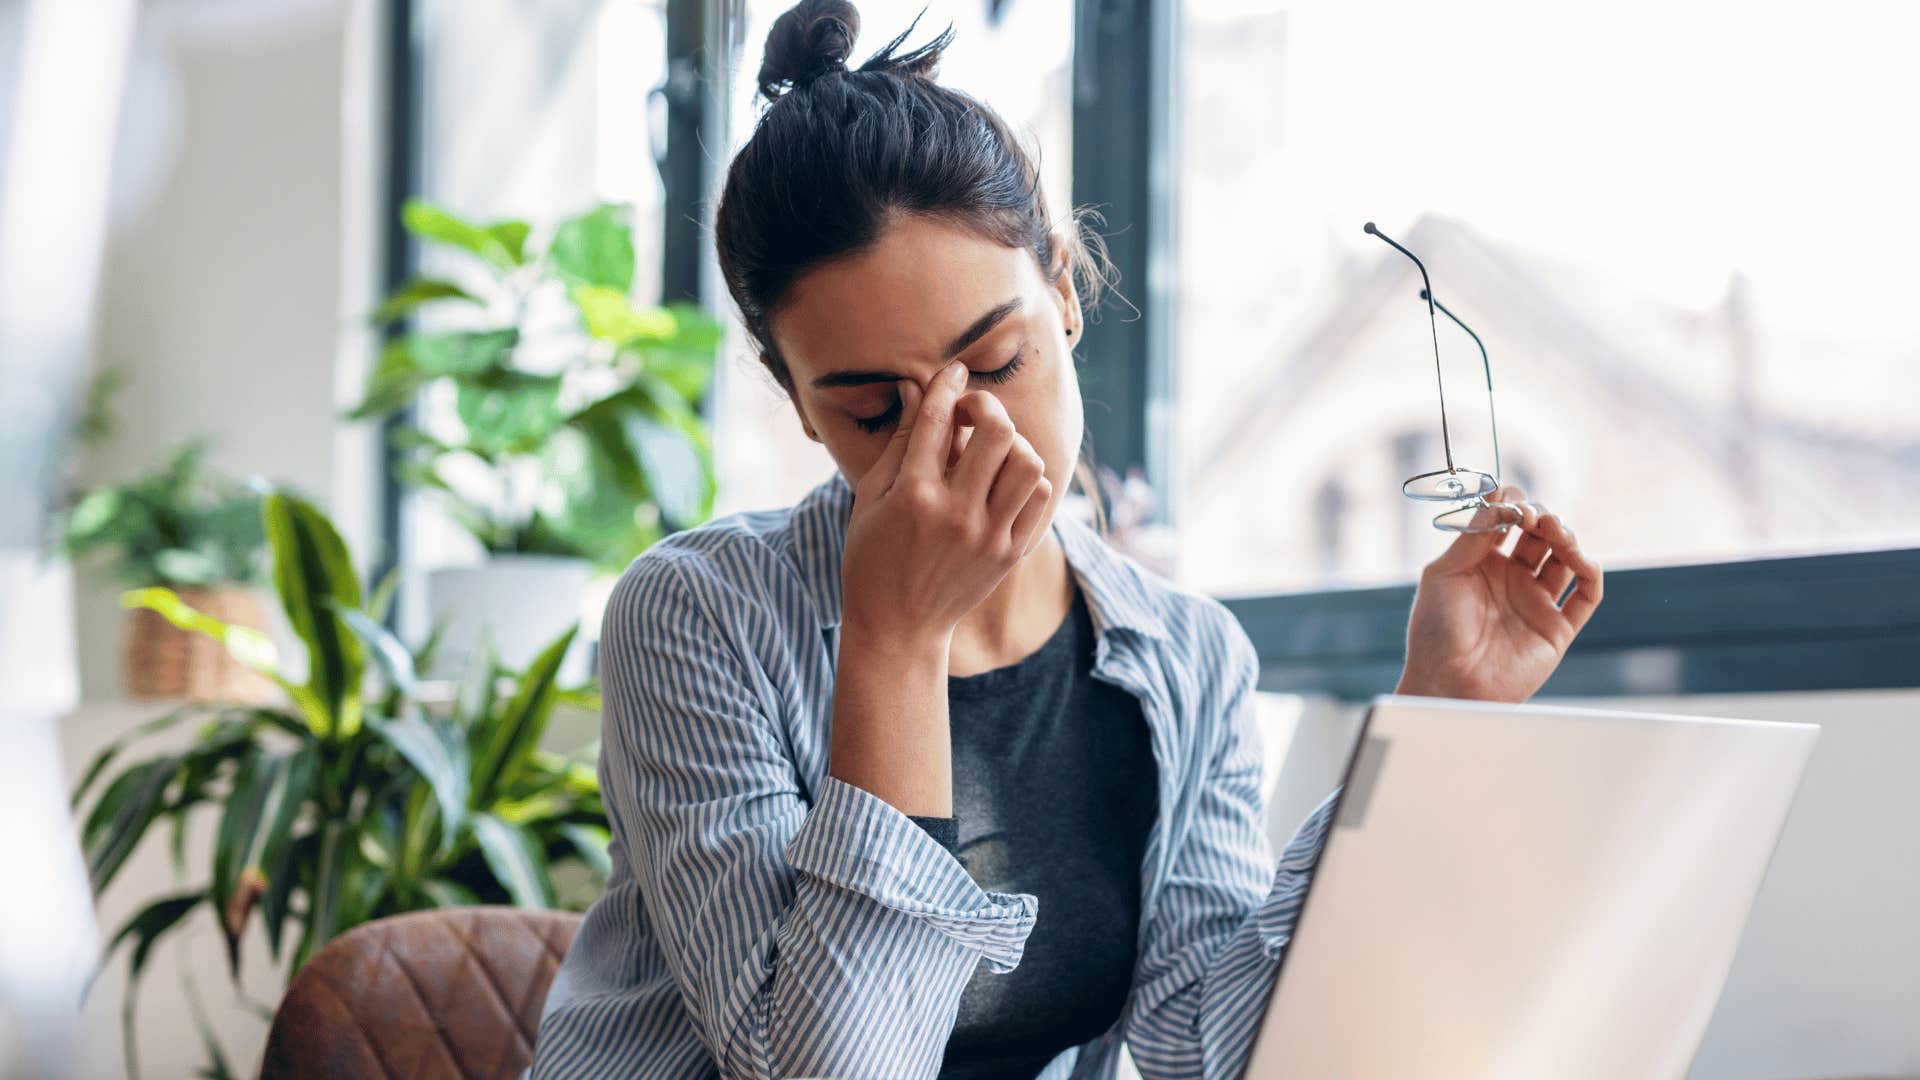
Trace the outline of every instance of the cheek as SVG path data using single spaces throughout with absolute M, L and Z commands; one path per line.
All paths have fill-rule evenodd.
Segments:
M 1070 363 L 1057 362 L 1048 364 L 1042 377 L 1034 379 L 1018 393 L 1003 394 L 1002 399 L 1017 428 L 1046 462 L 1046 474 L 1056 491 L 1061 490 L 1074 469 L 1082 436 L 1082 406 L 1076 374 Z
M 1071 472 L 1077 459 L 1083 436 L 1084 415 L 1077 370 L 1069 354 L 1062 350 L 1048 365 L 1049 376 L 1045 411 L 1047 415 L 1046 426 L 1053 444 L 1049 449 L 1036 446 L 1048 458 L 1049 476 L 1058 490 L 1066 474 Z

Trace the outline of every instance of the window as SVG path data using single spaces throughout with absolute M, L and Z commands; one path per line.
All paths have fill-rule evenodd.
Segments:
M 1911 319 L 1911 252 L 1920 246 L 1920 142 L 1890 136 L 1909 127 L 1920 74 L 1901 52 L 1920 30 L 1920 13 L 1894 5 L 1827 10 L 1783 21 L 1697 7 L 1636 13 L 1541 5 L 1395 7 L 1387 20 L 1369 5 L 1268 0 L 1183 0 L 1176 110 L 1180 181 L 1176 285 L 1179 577 L 1216 595 L 1272 594 L 1409 581 L 1449 540 L 1398 487 L 1406 475 L 1443 467 L 1429 323 L 1413 265 L 1360 228 L 1370 219 L 1425 260 L 1437 296 L 1478 331 L 1490 353 L 1505 477 L 1569 518 L 1609 570 L 1920 545 L 1920 324 Z M 1492 471 L 1485 386 L 1476 349 L 1443 315 L 1438 328 L 1456 461 Z M 1344 492 L 1334 559 L 1317 491 Z
M 1426 259 L 1439 296 L 1486 340 L 1497 395 L 1502 476 L 1567 515 L 1609 570 L 1608 599 L 1546 691 L 1597 694 L 1911 685 L 1920 613 L 1920 327 L 1910 322 L 1908 253 L 1920 247 L 1920 143 L 1901 138 L 1920 75 L 1898 50 L 1920 30 L 1920 11 L 1880 4 L 1772 21 L 1647 6 L 1592 12 L 1510 2 L 1463 11 L 1270 0 L 935 0 L 910 42 L 957 27 L 940 79 L 987 99 L 1036 149 L 1056 220 L 1076 202 L 1099 205 L 1125 300 L 1091 321 L 1078 351 L 1098 460 L 1117 475 L 1141 476 L 1149 512 L 1130 550 L 1187 586 L 1225 598 L 1262 652 L 1262 687 L 1364 696 L 1393 685 L 1415 573 L 1449 541 L 1398 488 L 1405 476 L 1442 466 L 1431 332 L 1411 266 L 1359 229 L 1369 219 Z M 669 23 L 720 39 L 728 77 L 701 101 L 702 182 L 688 182 L 680 150 L 667 159 L 668 191 L 698 191 L 749 135 L 760 108 L 752 83 L 779 0 L 591 0 L 534 6 L 503 0 L 402 0 L 417 10 L 422 192 L 478 215 L 514 213 L 541 219 L 597 196 L 637 203 L 642 295 L 657 290 L 661 251 L 688 278 L 686 214 L 664 214 L 652 154 Z M 834 467 L 736 333 L 723 354 L 711 405 L 720 483 L 716 513 L 790 504 Z M 1443 318 L 1437 327 L 1455 458 L 1463 465 L 1493 467 L 1486 385 L 1472 342 Z M 855 64 L 909 24 L 921 0 L 867 0 Z M 435 561 L 458 530 L 408 519 L 409 562 Z M 706 249 L 702 296 L 727 314 Z
M 858 4 L 862 26 L 848 65 L 856 66 L 910 25 L 923 6 L 926 10 L 904 49 L 926 42 L 952 22 L 956 38 L 939 65 L 938 82 L 978 96 L 994 108 L 1040 160 L 1043 190 L 1056 222 L 1065 220 L 1071 180 L 1070 64 L 1073 23 L 1071 5 L 1050 0 L 997 0 L 993 3 L 913 0 L 864 0 Z M 717 515 L 736 510 L 790 505 L 835 468 L 824 448 L 806 438 L 791 403 L 749 349 L 736 323 L 722 360 L 716 397 Z M 730 62 L 729 159 L 750 136 L 765 102 L 757 96 L 756 78 L 771 22 L 791 6 L 790 0 L 747 0 L 738 54 Z M 731 313 L 731 300 L 721 295 L 714 306 Z
M 504 0 L 413 0 L 418 135 L 412 147 L 421 196 L 473 221 L 519 218 L 535 226 L 535 244 L 558 221 L 603 201 L 631 203 L 636 264 L 633 294 L 640 302 L 655 302 L 661 293 L 662 183 L 655 162 L 648 93 L 662 81 L 665 68 L 665 0 L 591 0 L 554 4 L 527 4 Z M 401 522 L 388 527 L 404 548 L 403 565 L 429 567 L 476 560 L 481 545 L 432 500 L 402 491 Z M 452 395 L 428 392 L 417 403 L 420 422 L 430 433 L 459 434 Z M 414 640 L 425 636 L 428 618 L 422 589 L 402 589 L 400 624 Z M 418 253 L 418 273 L 460 278 L 465 260 L 429 245 Z M 573 318 L 563 296 L 534 294 L 528 306 L 531 320 Z M 434 329 L 470 314 L 428 308 L 419 315 L 421 326 Z M 461 474 L 457 457 L 448 462 L 449 481 L 488 491 L 484 476 Z

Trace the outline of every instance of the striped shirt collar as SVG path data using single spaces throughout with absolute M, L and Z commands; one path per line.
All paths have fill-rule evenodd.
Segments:
M 1150 583 L 1117 552 L 1090 525 L 1073 516 L 1055 512 L 1051 528 L 1085 595 L 1096 634 L 1104 638 L 1110 630 L 1125 629 L 1146 637 L 1165 640 L 1170 637 L 1165 622 L 1152 603 Z M 840 624 L 842 599 L 841 562 L 855 492 L 837 467 L 829 478 L 810 490 L 792 509 L 793 557 L 800 565 L 824 630 Z

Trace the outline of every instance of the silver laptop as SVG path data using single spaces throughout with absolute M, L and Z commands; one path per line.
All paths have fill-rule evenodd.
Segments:
M 1684 1077 L 1697 1050 L 1819 730 L 1815 725 L 1383 696 L 1374 700 L 1357 742 L 1339 804 L 1259 1028 L 1245 1076 L 1251 1080 L 1308 1077 L 1470 1077 L 1476 1080 Z

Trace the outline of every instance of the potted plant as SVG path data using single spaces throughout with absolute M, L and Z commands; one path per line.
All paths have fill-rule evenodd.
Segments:
M 412 652 L 381 626 L 394 578 L 366 595 L 338 534 L 322 514 L 297 498 L 274 492 L 262 503 L 278 597 L 306 655 L 304 677 L 288 675 L 268 638 L 195 609 L 171 588 L 129 590 L 122 601 L 210 639 L 284 690 L 285 700 L 265 707 L 193 702 L 127 735 L 92 760 L 73 797 L 76 808 L 92 799 L 83 817 L 82 843 L 96 895 L 106 890 L 130 853 L 163 821 L 172 827 L 181 891 L 154 898 L 114 933 L 101 965 L 123 944 L 132 952 L 126 1023 L 130 1074 L 134 1071 L 133 1014 L 138 979 L 156 943 L 204 906 L 220 926 L 236 981 L 242 936 L 257 928 L 277 958 L 291 950 L 289 977 L 327 940 L 362 922 L 414 909 L 479 902 L 582 909 L 600 889 L 607 866 L 605 816 L 591 759 L 562 758 L 537 746 L 562 691 L 556 673 L 576 630 L 566 627 L 526 668 L 509 672 L 485 655 L 450 700 L 437 700 L 414 675 L 433 643 Z M 125 765 L 119 759 L 132 744 L 189 720 L 200 724 L 190 744 Z M 179 845 L 189 820 L 203 815 L 218 822 L 210 857 L 187 873 Z M 215 1075 L 231 1075 L 209 1036 Z
M 64 515 L 57 546 L 74 559 L 96 552 L 107 557 L 111 575 L 128 587 L 168 587 L 189 604 L 226 622 L 262 630 L 265 616 L 255 590 L 261 582 L 266 548 L 258 493 L 245 483 L 217 474 L 206 466 L 207 441 L 195 438 L 184 445 L 160 468 L 126 483 L 99 486 L 76 497 Z M 125 688 L 130 697 L 247 700 L 260 699 L 271 686 L 217 647 L 146 610 L 128 613 L 123 642 Z
M 420 397 L 441 407 L 397 430 L 403 482 L 438 493 L 443 507 L 489 554 L 482 566 L 442 568 L 427 576 L 428 608 L 450 630 L 442 655 L 457 664 L 483 632 L 492 636 L 508 663 L 522 663 L 560 626 L 579 618 L 581 597 L 594 571 L 616 572 L 666 532 L 703 522 L 712 512 L 714 481 L 710 441 L 699 410 L 708 392 L 721 335 L 718 323 L 691 304 L 639 308 L 629 300 L 635 258 L 627 206 L 607 203 L 558 223 L 539 251 L 529 249 L 530 225 L 520 221 L 475 224 L 417 199 L 403 207 L 403 225 L 417 238 L 455 256 L 459 277 L 418 277 L 392 293 L 373 316 L 382 325 L 412 319 L 415 326 L 386 345 L 351 418 L 386 417 L 402 411 Z

